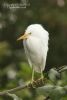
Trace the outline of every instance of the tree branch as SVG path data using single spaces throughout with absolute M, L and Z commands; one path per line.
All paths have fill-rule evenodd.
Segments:
M 45 78 L 41 79 L 39 79 L 35 81 L 32 82 L 32 83 L 21 85 L 23 86 L 19 86 L 15 88 L 7 90 L 5 90 L 1 92 L 0 91 L 0 96 L 7 95 L 7 93 L 13 93 L 22 89 L 27 88 L 35 88 L 39 87 L 44 86 L 44 85 L 47 81 L 47 79 Z
M 34 88 L 43 87 L 47 82 L 48 84 L 48 79 L 44 78 L 43 79 L 41 78 L 37 80 L 32 82 L 33 83 L 27 83 L 29 84 L 25 83 L 25 84 L 12 89 L 2 91 L 1 93 L 0 91 L 0 96 L 7 95 L 9 94 L 7 93 L 13 93 L 22 89 L 27 88 Z M 60 73 L 67 70 L 67 66 L 63 66 L 63 67 L 58 69 L 57 71 Z M 66 89 L 67 92 L 67 86 L 65 87 Z

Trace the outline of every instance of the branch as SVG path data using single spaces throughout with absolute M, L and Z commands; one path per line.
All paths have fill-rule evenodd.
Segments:
M 59 73 L 61 73 L 65 71 L 67 71 L 67 65 L 60 67 L 57 69 Z
M 7 95 L 9 94 L 7 93 L 13 93 L 22 89 L 27 88 L 36 88 L 44 86 L 47 82 L 48 84 L 48 79 L 44 78 L 43 79 L 41 78 L 37 80 L 32 82 L 33 83 L 30 83 L 26 84 L 28 83 L 25 84 L 12 89 L 2 91 L 1 93 L 0 91 L 0 96 Z M 63 66 L 63 67 L 58 69 L 59 73 L 60 73 L 67 70 L 67 66 Z M 67 85 L 66 87 L 66 92 L 67 90 Z
M 22 89 L 27 88 L 35 88 L 39 87 L 44 86 L 44 85 L 47 81 L 47 79 L 45 78 L 41 79 L 39 79 L 35 81 L 34 81 L 31 83 L 19 86 L 15 88 L 7 90 L 3 90 L 5 91 L 0 92 L 0 96 L 7 95 L 9 95 L 6 93 L 13 93 Z

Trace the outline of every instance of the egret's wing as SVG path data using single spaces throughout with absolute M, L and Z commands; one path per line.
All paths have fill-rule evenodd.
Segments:
M 42 50 L 43 59 L 42 66 L 44 66 L 45 69 L 45 67 L 46 61 L 48 49 L 48 42 L 47 42 L 43 40 L 41 40 L 41 44 Z
M 25 53 L 26 55 L 30 66 L 32 67 L 32 63 L 31 63 L 30 59 L 29 55 L 30 56 L 28 52 L 28 50 L 26 46 L 26 41 L 24 39 L 23 42 Z
M 38 72 L 39 72 L 43 71 L 45 67 L 46 59 L 47 54 L 48 46 L 47 42 L 42 39 L 36 37 L 32 37 L 30 38 L 26 41 L 24 40 L 23 42 L 26 55 L 27 55 L 28 61 L 31 67 L 33 65 L 34 70 Z
M 26 52 L 28 56 L 28 60 L 30 64 L 31 63 L 32 64 L 35 71 L 40 72 L 42 71 L 40 70 L 43 70 L 45 66 L 45 53 L 44 48 L 45 50 L 44 44 L 42 40 L 36 37 L 32 37 L 26 41 L 26 47 L 25 48 L 27 49 Z

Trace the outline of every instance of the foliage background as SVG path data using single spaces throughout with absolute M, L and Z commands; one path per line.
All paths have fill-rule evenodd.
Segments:
M 30 0 L 26 1 L 30 4 L 25 8 L 13 8 L 11 9 L 4 6 L 4 3 L 10 3 L 8 4 L 15 3 L 23 3 L 23 0 L 4 0 L 0 0 L 0 90 L 3 90 L 15 87 L 22 84 L 26 81 L 31 79 L 31 73 L 32 71 L 29 66 L 25 55 L 24 52 L 22 41 L 18 42 L 16 41 L 19 36 L 23 33 L 27 26 L 34 23 L 38 23 L 42 24 L 45 29 L 48 30 L 50 38 L 49 43 L 49 50 L 47 58 L 46 69 L 44 72 L 49 70 L 49 68 L 53 67 L 57 67 L 65 65 L 67 65 L 67 0 Z M 42 100 L 42 95 L 36 95 L 36 91 L 35 90 L 31 90 L 25 89 L 25 90 L 17 92 L 18 95 L 25 100 Z M 6 96 L 2 97 L 1 96 L 0 100 L 11 100 L 11 98 L 5 97 Z M 67 98 L 63 99 L 60 100 L 66 100 Z M 63 83 L 65 81 L 64 79 Z M 65 84 L 67 84 L 66 82 Z M 37 77 L 37 74 L 36 75 Z

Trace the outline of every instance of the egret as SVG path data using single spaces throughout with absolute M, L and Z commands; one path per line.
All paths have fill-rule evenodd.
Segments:
M 32 82 L 34 79 L 34 71 L 39 72 L 37 73 L 41 73 L 41 78 L 43 78 L 43 73 L 42 73 L 45 68 L 46 61 L 48 49 L 48 47 L 49 33 L 41 26 L 43 25 L 37 24 L 31 24 L 33 25 L 29 25 L 25 31 L 24 35 L 20 36 L 17 40 L 22 40 L 23 38 L 23 44 L 25 52 L 26 55 L 30 66 L 32 69 Z

